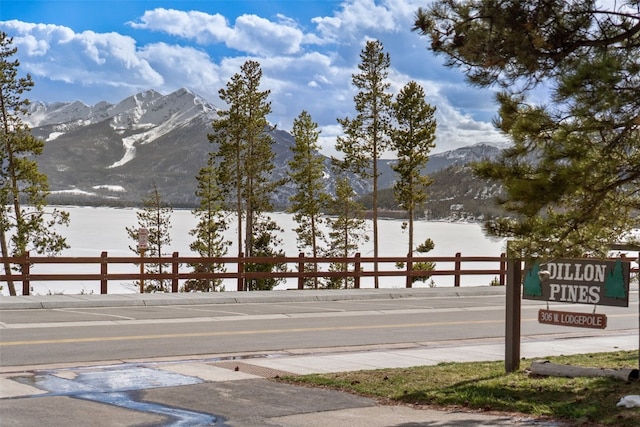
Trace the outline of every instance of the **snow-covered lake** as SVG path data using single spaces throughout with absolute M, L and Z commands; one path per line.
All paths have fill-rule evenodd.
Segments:
M 69 256 L 94 257 L 105 251 L 111 256 L 133 256 L 128 247 L 136 244 L 128 237 L 125 227 L 137 227 L 136 209 L 77 207 L 60 207 L 71 215 L 70 227 L 60 229 L 70 247 L 60 255 Z M 485 237 L 479 224 L 423 221 L 416 221 L 414 240 L 418 244 L 431 237 L 436 247 L 427 256 L 451 257 L 459 252 L 464 256 L 498 256 L 505 251 L 505 240 Z M 379 221 L 379 256 L 405 256 L 408 251 L 408 234 L 402 230 L 402 220 L 384 219 Z M 171 216 L 172 227 L 170 231 L 171 243 L 167 248 L 166 253 L 178 252 L 181 256 L 194 255 L 188 248 L 193 239 L 188 232 L 196 226 L 196 219 L 189 210 L 174 210 Z M 73 281 L 63 282 L 32 282 L 32 294 L 42 294 L 62 292 L 66 294 L 99 293 L 99 283 Z M 291 214 L 283 213 L 271 213 L 272 217 L 284 231 L 282 235 L 284 253 L 290 257 L 296 257 L 299 252 L 296 246 L 295 223 Z M 485 276 L 462 276 L 461 286 L 489 285 L 493 277 Z M 117 283 L 109 281 L 109 293 L 127 293 L 136 292 L 136 287 L 131 283 Z M 380 278 L 380 287 L 404 287 L 404 278 Z M 440 287 L 453 286 L 453 277 L 434 276 L 435 286 Z M 373 256 L 373 245 L 371 240 L 367 243 L 363 243 L 360 251 L 363 257 Z M 473 263 L 465 268 L 478 269 L 496 269 L 496 264 Z M 31 272 L 43 274 L 51 271 L 52 265 L 41 265 L 35 267 Z M 237 233 L 234 223 L 227 232 L 229 240 L 235 242 Z M 373 287 L 372 278 L 362 278 L 361 287 Z M 228 252 L 229 257 L 237 255 L 237 244 L 233 243 Z M 236 290 L 232 280 L 224 283 L 227 291 Z M 288 289 L 292 284 L 284 284 L 275 289 Z M 7 295 L 8 291 L 5 285 L 2 294 Z M 440 267 L 448 269 L 453 267 L 448 265 Z M 22 290 L 17 282 L 18 294 Z

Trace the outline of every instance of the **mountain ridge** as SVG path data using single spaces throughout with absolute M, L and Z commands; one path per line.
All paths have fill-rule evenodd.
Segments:
M 186 88 L 164 95 L 152 90 L 144 91 L 126 98 L 116 104 L 102 101 L 90 107 L 80 101 L 43 103 L 32 102 L 25 120 L 31 127 L 33 135 L 46 141 L 44 151 L 37 159 L 40 170 L 48 176 L 51 193 L 49 203 L 63 204 L 128 206 L 138 204 L 156 186 L 165 202 L 176 207 L 189 207 L 197 205 L 195 194 L 197 172 L 205 165 L 207 156 L 215 147 L 207 138 L 218 110 L 213 104 Z M 454 166 L 464 166 L 470 162 L 498 156 L 501 149 L 485 144 L 478 144 L 446 152 L 431 155 L 425 172 L 429 174 Z M 274 139 L 273 149 L 275 156 L 274 180 L 285 178 L 295 141 L 289 132 L 276 129 L 270 133 Z M 391 188 L 395 178 L 391 166 L 395 160 L 380 160 L 379 188 Z M 286 184 L 271 199 L 277 209 L 285 209 L 294 188 Z M 364 195 L 371 191 L 370 183 L 351 175 L 352 184 L 357 194 Z M 327 191 L 333 191 L 336 178 L 330 167 L 330 158 L 324 156 Z

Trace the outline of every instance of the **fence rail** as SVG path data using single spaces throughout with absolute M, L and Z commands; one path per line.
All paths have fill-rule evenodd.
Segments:
M 100 256 L 93 257 L 41 256 L 32 256 L 28 253 L 21 257 L 0 257 L 1 266 L 8 262 L 19 270 L 0 275 L 0 281 L 6 282 L 10 280 L 22 283 L 22 295 L 29 295 L 32 282 L 65 281 L 86 281 L 100 283 L 100 294 L 107 294 L 109 281 L 138 281 L 142 293 L 144 280 L 166 280 L 171 282 L 171 292 L 179 292 L 180 281 L 195 279 L 235 279 L 239 291 L 246 289 L 246 281 L 252 279 L 297 279 L 297 289 L 305 289 L 305 281 L 315 278 L 327 278 L 331 277 L 352 278 L 353 288 L 360 288 L 361 277 L 404 277 L 406 287 L 413 287 L 413 277 L 453 276 L 455 287 L 460 286 L 462 275 L 492 275 L 497 280 L 497 284 L 504 285 L 506 273 L 506 259 L 503 253 L 499 257 L 475 256 L 464 257 L 459 253 L 451 257 L 362 257 L 359 253 L 352 257 L 333 257 L 313 258 L 301 253 L 296 257 L 246 257 L 241 254 L 236 257 L 216 257 L 208 258 L 188 256 L 180 256 L 176 251 L 171 256 L 151 257 L 114 257 L 103 251 Z M 95 266 L 95 272 L 35 273 L 38 265 L 68 266 L 71 271 L 82 265 Z M 248 264 L 278 264 L 287 266 L 284 271 L 255 272 L 245 270 Z M 193 264 L 223 264 L 227 272 L 193 272 Z M 346 271 L 330 271 L 322 270 L 321 265 L 327 266 L 333 263 L 344 263 L 351 267 Z M 166 272 L 149 272 L 144 270 L 144 265 L 166 265 Z M 421 270 L 413 268 L 421 263 L 435 263 L 435 270 Z M 392 268 L 378 268 L 377 272 L 364 267 L 377 262 L 378 265 L 393 264 Z M 468 264 L 490 263 L 494 268 L 469 269 Z M 126 272 L 113 272 L 116 265 L 130 266 L 130 270 Z M 440 263 L 452 265 L 450 269 L 438 269 Z M 402 268 L 397 267 L 398 262 L 402 264 Z

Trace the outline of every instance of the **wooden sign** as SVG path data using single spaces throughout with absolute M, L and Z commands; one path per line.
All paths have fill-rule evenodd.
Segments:
M 561 326 L 601 329 L 605 329 L 607 325 L 607 318 L 605 314 L 587 313 L 581 313 L 539 309 L 538 319 L 539 323 Z
M 148 247 L 148 243 L 149 231 L 145 228 L 140 228 L 138 231 L 138 249 L 142 250 L 146 250 Z
M 561 259 L 544 263 L 534 262 L 532 266 L 526 270 L 523 283 L 523 299 L 612 306 L 628 307 L 629 297 L 630 262 L 621 260 L 579 259 Z

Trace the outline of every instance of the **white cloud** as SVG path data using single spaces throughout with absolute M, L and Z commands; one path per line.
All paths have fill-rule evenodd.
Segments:
M 146 11 L 140 19 L 140 22 L 129 22 L 128 24 L 133 28 L 164 32 L 172 35 L 195 40 L 200 44 L 205 44 L 223 42 L 227 39 L 232 36 L 233 30 L 229 28 L 226 18 L 219 14 L 213 15 L 197 11 L 190 11 L 186 12 L 172 9 L 157 8 L 150 11 Z
M 353 117 L 355 88 L 351 84 L 351 76 L 358 71 L 359 54 L 366 39 L 379 38 L 391 56 L 390 83 L 394 93 L 412 79 L 424 86 L 429 103 L 437 107 L 438 138 L 435 152 L 486 141 L 503 141 L 502 137 L 487 120 L 494 107 L 486 101 L 493 96 L 463 84 L 460 75 L 444 68 L 426 50 L 426 42 L 410 31 L 413 15 L 418 6 L 423 6 L 423 0 L 346 0 L 332 15 L 313 19 L 307 30 L 293 19 L 281 14 L 270 20 L 253 14 L 239 15 L 231 27 L 227 18 L 219 14 L 158 8 L 146 12 L 134 22 L 127 23 L 138 32 L 155 32 L 159 41 L 141 44 L 130 36 L 115 33 L 75 32 L 69 27 L 8 21 L 0 22 L 0 29 L 14 36 L 22 68 L 37 77 L 35 90 L 48 85 L 51 94 L 58 90 L 59 97 L 41 100 L 81 99 L 87 103 L 103 100 L 115 102 L 142 90 L 154 89 L 165 94 L 185 86 L 221 107 L 218 92 L 247 60 L 259 60 L 263 71 L 262 89 L 269 89 L 273 112 L 268 119 L 281 129 L 290 130 L 294 119 L 303 110 L 307 110 L 322 131 L 320 141 L 326 154 L 334 154 L 335 138 L 342 130 L 335 120 L 339 117 Z
M 479 143 L 491 143 L 495 145 L 506 146 L 508 142 L 506 138 L 490 123 L 476 120 L 467 114 L 463 114 L 446 103 L 437 104 L 436 116 L 437 128 L 436 132 L 437 138 L 435 142 L 436 146 L 432 153 L 436 153 Z
M 14 45 L 18 48 L 23 67 L 35 76 L 52 80 L 83 85 L 106 85 L 110 86 L 151 87 L 162 84 L 163 78 L 145 60 L 140 58 L 136 49 L 136 41 L 130 37 L 114 33 L 96 33 L 92 31 L 77 33 L 66 27 L 41 24 L 27 24 L 16 21 L 0 22 L 0 27 L 14 38 Z
M 299 52 L 303 34 L 299 29 L 286 25 L 277 24 L 254 15 L 241 15 L 236 21 L 235 30 L 232 38 L 226 43 L 229 47 L 255 54 L 262 56 L 266 56 L 273 53 L 292 54 Z
M 128 23 L 134 28 L 165 32 L 171 35 L 194 40 L 201 45 L 223 43 L 228 47 L 239 51 L 262 56 L 278 53 L 291 54 L 298 52 L 304 34 L 297 27 L 293 20 L 278 16 L 280 22 L 273 22 L 259 16 L 250 14 L 241 15 L 236 19 L 234 27 L 230 27 L 225 17 L 219 14 L 211 15 L 203 12 L 193 11 L 186 12 L 172 9 L 158 8 L 144 13 L 139 22 L 132 22 Z
M 393 13 L 384 3 L 378 4 L 373 0 L 349 0 L 341 4 L 341 10 L 335 12 L 333 16 L 329 17 L 317 17 L 312 19 L 322 37 L 329 40 L 337 41 L 346 36 L 350 38 L 364 30 L 370 30 L 391 32 L 398 29 L 397 20 Z
M 223 86 L 226 80 L 221 77 L 220 68 L 210 58 L 206 52 L 192 47 L 185 46 L 171 45 L 164 43 L 155 43 L 144 46 L 139 52 L 139 56 L 152 66 L 154 70 L 163 77 L 163 84 L 155 89 L 167 92 L 171 92 L 182 87 L 192 89 L 207 97 L 217 97 L 217 90 Z
M 53 25 L 27 23 L 15 20 L 0 22 L 0 24 L 5 32 L 14 38 L 13 43 L 28 55 L 37 56 L 45 56 L 50 50 L 52 41 L 59 42 L 65 42 L 74 38 L 74 32 L 69 28 Z
M 320 133 L 318 141 L 321 148 L 322 153 L 328 156 L 332 156 L 338 158 L 342 158 L 341 153 L 337 152 L 335 149 L 336 138 L 342 134 L 342 128 L 338 123 L 329 125 L 319 126 Z

